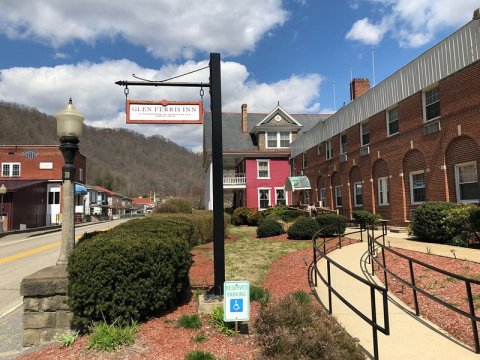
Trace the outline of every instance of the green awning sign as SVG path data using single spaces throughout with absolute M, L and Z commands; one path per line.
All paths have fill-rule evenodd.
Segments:
M 288 177 L 285 182 L 285 190 L 293 192 L 293 191 L 306 190 L 310 190 L 311 188 L 309 178 L 306 176 L 296 176 L 294 177 Z

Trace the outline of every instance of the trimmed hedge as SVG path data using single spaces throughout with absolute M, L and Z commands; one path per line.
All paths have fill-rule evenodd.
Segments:
M 468 205 L 445 202 L 433 201 L 423 203 L 417 207 L 411 222 L 411 228 L 414 234 L 422 240 L 427 242 L 444 243 L 451 242 L 454 237 L 460 235 L 465 231 L 471 231 L 470 220 L 470 213 L 475 207 L 472 205 Z
M 373 225 L 377 223 L 381 220 L 381 216 L 378 214 L 374 214 L 368 211 L 364 210 L 354 210 L 352 214 L 353 219 L 357 220 L 358 221 L 362 224 L 369 225 Z
M 242 225 L 248 225 L 248 217 L 249 215 L 250 217 L 253 212 L 254 211 L 249 208 L 245 207 L 238 207 L 233 211 L 232 218 L 232 223 L 237 226 Z
M 155 213 L 192 213 L 192 207 L 191 203 L 186 200 L 182 198 L 169 198 L 164 204 L 160 204 L 155 211 Z
M 260 223 L 260 224 L 257 229 L 257 237 L 261 238 L 265 237 L 276 236 L 285 233 L 285 232 L 281 224 L 276 221 L 271 219 L 267 219 Z
M 318 222 L 313 218 L 301 217 L 294 223 L 289 227 L 288 232 L 288 237 L 293 240 L 307 240 L 312 239 L 313 235 L 320 229 Z
M 345 232 L 346 227 L 347 223 L 347 219 L 345 216 L 334 214 L 321 214 L 315 218 L 318 224 L 320 229 L 325 236 L 330 236 L 342 234 Z
M 70 308 L 74 314 L 73 323 L 79 331 L 86 331 L 93 322 L 105 320 L 108 324 L 114 323 L 121 325 L 128 324 L 132 321 L 144 321 L 165 311 L 180 303 L 189 291 L 189 282 L 188 273 L 192 262 L 190 253 L 189 234 L 193 233 L 191 224 L 182 219 L 157 219 L 147 218 L 140 220 L 133 220 L 120 226 L 82 241 L 71 254 L 67 268 L 69 280 L 68 295 Z M 181 233 L 186 230 L 186 234 Z

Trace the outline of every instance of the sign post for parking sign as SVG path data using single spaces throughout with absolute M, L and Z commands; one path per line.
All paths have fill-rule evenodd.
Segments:
M 248 321 L 250 316 L 250 286 L 249 281 L 226 281 L 224 284 L 224 321 L 229 322 Z

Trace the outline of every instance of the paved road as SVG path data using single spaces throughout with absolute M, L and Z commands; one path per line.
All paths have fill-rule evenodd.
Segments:
M 19 292 L 21 282 L 23 278 L 43 268 L 55 265 L 59 255 L 61 234 L 59 230 L 49 233 L 41 232 L 10 235 L 0 238 L 0 359 L 9 359 L 21 349 L 22 298 Z M 109 222 L 97 223 L 76 228 L 76 239 L 86 233 L 111 228 L 130 219 L 123 219 Z

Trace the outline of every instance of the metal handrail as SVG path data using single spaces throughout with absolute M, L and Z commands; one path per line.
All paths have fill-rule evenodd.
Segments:
M 325 227 L 312 236 L 313 250 L 313 261 L 309 269 L 309 280 L 311 285 L 317 286 L 317 278 L 319 276 L 325 286 L 326 284 L 328 291 L 328 309 L 322 302 L 315 289 L 313 290 L 317 299 L 331 315 L 332 313 L 332 293 L 336 295 L 342 302 L 363 320 L 369 324 L 372 328 L 374 351 L 374 359 L 378 360 L 378 330 L 386 335 L 390 335 L 387 289 L 371 282 L 361 277 L 347 269 L 335 261 L 329 258 L 327 254 L 326 243 L 337 238 L 339 239 L 339 246 L 341 249 L 342 243 L 342 238 L 347 235 L 356 234 L 360 233 L 361 241 L 363 241 L 363 233 L 366 229 L 365 224 L 350 221 L 350 223 L 355 223 L 360 225 L 360 230 L 347 233 L 343 233 L 339 227 L 336 235 L 332 236 L 327 239 L 325 232 Z M 371 301 L 371 319 L 353 305 L 336 290 L 333 287 L 331 283 L 331 264 L 358 281 L 370 287 Z M 377 323 L 376 310 L 376 304 L 375 291 L 381 292 L 384 311 L 384 323 L 383 327 Z M 318 261 L 323 258 L 327 260 L 327 280 L 319 271 L 317 265 Z M 323 235 L 323 242 L 317 247 L 317 239 Z M 313 279 L 313 272 L 315 272 L 315 276 Z
M 476 315 L 471 286 L 473 284 L 480 285 L 480 280 L 470 278 L 447 271 L 400 253 L 390 248 L 385 246 L 385 239 L 386 231 L 383 231 L 383 224 L 382 227 L 382 232 L 379 236 L 375 237 L 372 229 L 372 236 L 367 230 L 367 234 L 369 245 L 369 256 L 372 261 L 372 275 L 374 275 L 374 262 L 379 268 L 383 269 L 386 289 L 388 290 L 388 286 L 387 273 L 403 284 L 411 288 L 413 293 L 416 315 L 420 317 L 420 312 L 417 292 L 455 312 L 470 319 L 472 327 L 473 337 L 476 353 L 480 353 L 480 343 L 478 331 L 477 322 L 480 321 L 480 317 Z M 465 282 L 469 308 L 468 312 L 450 304 L 430 293 L 416 286 L 415 281 L 415 275 L 413 265 L 414 263 L 452 278 Z M 388 269 L 385 260 L 385 250 L 404 259 L 408 260 L 409 264 L 410 278 L 410 282 L 400 277 L 392 271 Z M 375 247 L 381 248 L 383 264 L 375 257 L 376 253 Z M 383 239 L 382 243 L 378 241 L 381 237 Z

